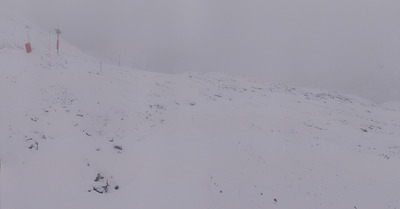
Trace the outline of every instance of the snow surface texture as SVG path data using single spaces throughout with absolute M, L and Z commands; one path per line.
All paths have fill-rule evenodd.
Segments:
M 400 110 L 397 105 L 379 106 L 357 97 L 340 95 L 322 90 L 294 88 L 285 85 L 265 83 L 228 75 L 188 73 L 177 75 L 150 73 L 104 64 L 100 69 L 100 62 L 82 53 L 62 40 L 60 56 L 55 55 L 55 34 L 51 39 L 54 48 L 48 49 L 48 32 L 43 32 L 37 26 L 0 7 L 0 105 L 1 209 L 20 208 L 38 209 L 51 208 L 64 209 L 94 208 L 98 209 L 121 208 L 227 208 L 355 208 L 359 209 L 400 208 Z M 33 53 L 26 54 L 24 48 L 29 30 Z

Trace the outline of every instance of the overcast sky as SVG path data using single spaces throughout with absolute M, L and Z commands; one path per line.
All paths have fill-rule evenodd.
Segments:
M 102 59 L 117 63 L 119 53 L 123 64 L 140 69 L 171 73 L 190 71 L 208 72 L 212 71 L 229 73 L 276 82 L 282 82 L 292 85 L 308 87 L 318 87 L 361 96 L 380 102 L 400 99 L 400 0 L 334 0 L 330 1 L 316 0 L 136 0 L 3 0 L 13 4 L 28 17 L 49 31 L 59 27 L 63 32 L 62 37 L 85 51 L 95 55 Z

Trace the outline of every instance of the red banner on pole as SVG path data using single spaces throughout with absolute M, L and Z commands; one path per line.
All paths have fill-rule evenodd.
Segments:
M 31 53 L 32 51 L 30 43 L 29 42 L 25 44 L 26 50 L 27 53 Z
M 57 40 L 57 53 L 59 50 L 59 40 Z

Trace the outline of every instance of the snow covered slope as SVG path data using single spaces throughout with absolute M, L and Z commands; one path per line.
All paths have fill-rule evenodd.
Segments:
M 294 88 L 279 84 L 271 84 L 228 75 L 188 73 L 177 75 L 158 74 L 106 65 L 101 68 L 98 60 L 86 55 L 63 41 L 60 55 L 55 55 L 53 48 L 48 55 L 48 32 L 43 32 L 35 25 L 0 7 L 0 106 L 1 208 L 57 209 L 161 208 L 283 208 L 356 208 L 361 209 L 400 208 L 400 110 L 392 106 L 381 107 L 360 98 L 340 95 L 322 90 Z M 27 30 L 30 34 L 33 52 L 27 55 L 24 50 Z

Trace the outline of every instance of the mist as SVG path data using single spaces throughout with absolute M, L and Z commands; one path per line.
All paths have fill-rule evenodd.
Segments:
M 341 0 L 331 1 L 309 0 L 273 0 L 269 1 L 215 0 L 159 0 L 147 1 L 125 0 L 110 1 L 100 0 L 38 0 L 32 1 L 2 0 L 48 31 L 60 28 L 63 32 L 61 37 L 84 51 L 110 63 L 118 63 L 119 56 L 123 65 L 138 69 L 169 73 L 179 73 L 188 71 L 228 73 L 273 82 L 280 82 L 296 86 L 320 88 L 361 96 L 379 103 L 389 101 L 400 101 L 400 21 L 400 1 L 364 0 Z

